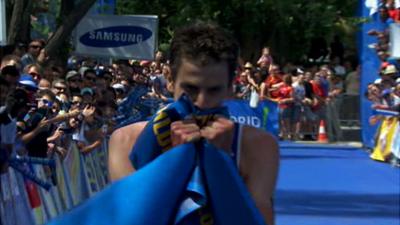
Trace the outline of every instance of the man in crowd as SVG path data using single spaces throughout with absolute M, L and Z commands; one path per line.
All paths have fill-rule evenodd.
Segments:
M 37 40 L 32 40 L 28 46 L 28 50 L 26 54 L 24 54 L 21 58 L 21 62 L 22 68 L 30 64 L 39 63 L 43 63 L 46 59 L 45 50 L 43 49 L 45 44 L 44 40 L 36 39 Z
M 187 94 L 194 104 L 200 109 L 209 109 L 221 106 L 223 100 L 229 96 L 234 75 L 237 64 L 238 46 L 232 37 L 216 26 L 209 24 L 200 23 L 186 27 L 176 32 L 171 45 L 171 58 L 172 81 L 171 85 L 175 99 L 179 98 L 183 93 Z M 278 145 L 274 138 L 269 134 L 250 126 L 243 126 L 242 135 L 238 137 L 240 145 L 238 147 L 240 152 L 235 153 L 240 156 L 238 164 L 239 173 L 243 178 L 259 210 L 268 224 L 274 224 L 274 220 L 271 200 L 274 192 L 278 169 L 279 160 Z M 171 126 L 171 140 L 173 146 L 195 141 L 204 138 L 217 147 L 230 154 L 234 153 L 231 147 L 234 141 L 234 123 L 228 119 L 220 117 L 201 128 L 192 120 L 184 120 L 173 122 Z M 116 130 L 113 134 L 109 143 L 109 171 L 111 179 L 115 180 L 134 172 L 135 170 L 128 157 L 133 146 L 147 122 L 141 122 Z M 269 146 L 264 148 L 259 146 Z

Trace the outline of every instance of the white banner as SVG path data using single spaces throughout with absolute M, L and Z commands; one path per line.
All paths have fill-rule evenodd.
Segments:
M 130 59 L 149 60 L 153 60 L 157 49 L 158 25 L 158 17 L 150 15 L 134 16 L 94 15 L 86 15 L 76 28 L 76 39 L 75 52 L 81 55 L 107 57 L 108 58 Z
M 399 59 L 400 57 L 400 24 L 396 24 L 394 23 L 390 25 L 390 55 L 391 57 Z
M 0 46 L 2 46 L 6 45 L 7 36 L 6 35 L 6 8 L 5 1 L 7 0 L 0 0 Z

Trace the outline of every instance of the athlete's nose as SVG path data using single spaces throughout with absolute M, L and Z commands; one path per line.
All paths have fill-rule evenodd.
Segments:
M 196 96 L 194 101 L 194 105 L 201 109 L 208 109 L 213 107 L 212 102 L 212 96 L 210 96 L 204 91 L 200 91 Z

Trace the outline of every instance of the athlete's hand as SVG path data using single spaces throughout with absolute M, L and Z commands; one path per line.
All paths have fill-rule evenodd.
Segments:
M 176 121 L 172 123 L 171 124 L 171 135 L 172 145 L 173 147 L 182 144 L 190 142 L 194 142 L 200 139 L 201 138 L 199 126 L 196 124 L 195 120 L 191 119 L 187 119 L 187 120 Z
M 230 154 L 232 142 L 234 137 L 234 122 L 226 118 L 222 117 L 216 117 L 216 119 L 212 121 L 209 121 L 206 126 L 201 129 L 201 137 L 205 138 L 206 139 L 212 144 L 217 147 L 224 150 Z

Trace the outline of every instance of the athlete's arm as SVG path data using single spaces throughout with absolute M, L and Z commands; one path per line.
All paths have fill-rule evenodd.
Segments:
M 264 218 L 266 223 L 269 225 L 275 224 L 274 219 L 274 213 L 271 199 L 272 200 L 275 189 L 279 166 L 279 149 L 277 141 L 270 135 L 256 128 L 245 126 L 243 129 L 243 135 L 242 140 L 240 164 L 239 169 L 248 189 L 252 196 L 257 206 Z
M 145 126 L 147 122 L 139 122 L 118 129 L 113 132 L 110 138 L 109 143 L 108 171 L 110 180 L 114 181 L 126 176 L 134 172 L 135 170 L 130 161 L 129 156 L 132 149 L 135 143 L 137 138 Z

